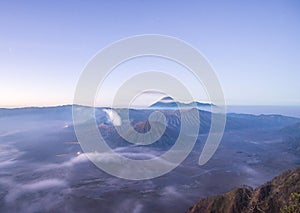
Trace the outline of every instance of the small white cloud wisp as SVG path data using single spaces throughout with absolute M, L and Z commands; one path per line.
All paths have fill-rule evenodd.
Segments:
M 104 109 L 103 111 L 105 112 L 109 121 L 115 126 L 119 126 L 123 123 L 122 122 L 121 118 L 117 112 L 111 109 Z

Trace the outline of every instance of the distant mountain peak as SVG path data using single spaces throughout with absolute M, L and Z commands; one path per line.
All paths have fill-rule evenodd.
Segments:
M 167 96 L 163 97 L 160 101 L 174 101 L 174 99 L 173 98 L 169 96 Z
M 168 96 L 166 96 L 164 97 L 158 101 L 149 106 L 151 108 L 176 108 L 181 107 L 179 108 L 193 107 L 200 108 L 198 109 L 207 108 L 213 106 L 213 104 L 207 103 L 203 103 L 195 101 L 189 102 L 190 103 L 185 103 L 177 101 L 175 101 L 172 97 Z

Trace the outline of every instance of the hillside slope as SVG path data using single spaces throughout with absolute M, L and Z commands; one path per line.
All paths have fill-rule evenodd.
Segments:
M 224 194 L 213 197 L 205 198 L 200 200 L 186 212 L 190 213 L 204 213 L 208 212 L 213 213 L 233 213 L 237 212 L 246 213 L 254 213 L 258 212 L 273 213 L 284 211 L 282 212 L 300 212 L 300 195 L 299 197 L 300 189 L 300 166 L 296 170 L 290 171 L 284 173 L 276 177 L 272 180 L 259 187 L 254 190 L 246 187 L 236 188 L 231 191 Z M 290 210 L 294 207 L 294 211 L 283 210 L 288 207 Z

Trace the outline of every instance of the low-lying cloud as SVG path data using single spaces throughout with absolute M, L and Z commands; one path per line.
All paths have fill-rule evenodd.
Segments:
M 18 197 L 24 194 L 37 192 L 38 191 L 46 190 L 58 187 L 63 188 L 61 187 L 66 187 L 67 185 L 66 181 L 58 179 L 44 179 L 46 180 L 42 180 L 25 184 L 15 184 L 13 187 L 12 185 L 9 187 L 12 187 L 9 191 L 7 195 L 5 197 L 6 202 L 11 203 L 15 201 Z

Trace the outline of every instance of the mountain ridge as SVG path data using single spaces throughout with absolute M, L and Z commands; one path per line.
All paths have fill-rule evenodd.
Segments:
M 268 213 L 281 212 L 300 213 L 300 166 L 295 169 L 285 172 L 278 176 L 277 176 L 270 181 L 255 189 L 248 187 L 240 187 L 223 194 L 201 199 L 188 209 L 187 213 L 202 213 L 215 212 L 230 213 L 234 212 L 245 213 L 254 213 L 263 212 Z M 294 208 L 296 204 L 295 211 L 288 211 Z M 294 195 L 296 199 L 292 200 Z
M 172 97 L 166 96 L 154 103 L 149 106 L 149 108 L 191 108 L 189 107 L 204 108 L 202 107 L 208 108 L 216 105 L 209 103 L 204 103 L 196 101 L 191 102 L 187 103 L 186 103 L 175 101 L 174 100 Z

